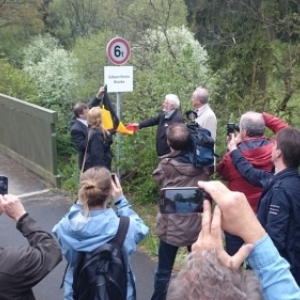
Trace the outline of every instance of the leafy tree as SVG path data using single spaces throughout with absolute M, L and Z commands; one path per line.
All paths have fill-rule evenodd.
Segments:
M 13 25 L 17 25 L 25 27 L 37 29 L 43 27 L 42 14 L 42 7 L 43 3 L 42 0 L 0 0 L 0 28 L 8 27 Z
M 0 74 L 0 93 L 6 94 L 20 99 L 26 100 L 33 103 L 39 104 L 39 100 L 37 96 L 37 88 L 33 81 L 28 78 L 27 74 L 21 70 L 15 68 L 6 61 L 4 60 L 0 60 L 0 67 L 1 71 Z
M 73 92 L 78 82 L 78 77 L 74 69 L 74 66 L 76 62 L 75 58 L 65 50 L 59 47 L 57 40 L 48 35 L 36 37 L 30 45 L 24 49 L 24 69 L 36 83 L 38 87 L 38 93 L 43 105 L 48 106 L 55 104 L 63 107 L 68 103 L 72 103 Z
M 299 76 L 294 76 L 298 73 L 299 65 L 299 49 L 296 42 L 299 38 L 299 6 L 295 1 L 251 0 L 213 0 L 185 0 L 189 13 L 193 14 L 193 18 L 189 18 L 191 26 L 201 44 L 205 45 L 210 57 L 210 65 L 212 69 L 218 72 L 222 83 L 220 86 L 229 104 L 230 108 L 236 111 L 242 111 L 252 109 L 266 109 L 271 107 L 271 100 L 276 102 L 274 109 L 278 111 L 287 109 L 287 105 L 299 84 Z M 272 84 L 275 80 L 277 84 L 275 88 Z
M 24 49 L 24 56 L 23 69 L 36 84 L 39 98 L 42 106 L 57 111 L 59 116 L 59 121 L 56 127 L 58 142 L 58 149 L 59 163 L 67 161 L 75 151 L 70 139 L 69 130 L 69 126 L 74 104 L 73 95 L 79 80 L 75 68 L 76 59 L 69 53 L 60 47 L 57 40 L 49 35 L 38 36 L 33 40 L 29 46 Z
M 100 17 L 100 14 L 104 0 L 53 0 L 49 7 L 45 21 L 47 31 L 59 39 L 62 44 L 68 47 L 72 47 L 77 37 L 88 37 L 92 34 L 94 34 L 103 29 L 103 24 L 104 20 Z

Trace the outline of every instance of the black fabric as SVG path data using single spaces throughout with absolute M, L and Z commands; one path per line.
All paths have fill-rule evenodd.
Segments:
M 211 135 L 210 131 L 200 126 L 196 123 L 187 124 L 188 130 L 189 128 L 190 138 L 189 154 L 190 162 L 196 167 L 205 167 L 210 166 L 214 164 L 214 157 L 215 155 L 214 150 L 214 146 L 215 142 Z
M 238 147 L 240 151 L 245 151 L 251 149 L 257 149 L 257 148 L 269 145 L 272 142 L 269 139 L 262 137 L 261 138 L 248 140 L 247 141 L 243 141 Z
M 109 97 L 106 91 L 103 96 L 102 103 L 103 106 L 105 110 L 109 111 L 110 113 L 113 125 L 113 130 L 117 130 L 117 129 L 119 125 L 120 121 L 116 113 L 114 108 L 113 107 Z
M 129 225 L 129 218 L 121 216 L 117 234 L 112 240 L 91 252 L 81 253 L 77 263 L 74 268 L 73 279 L 73 300 L 126 300 L 127 294 L 127 263 L 123 254 L 122 248 Z
M 86 143 L 88 131 L 88 127 L 84 124 L 78 120 L 77 120 L 75 116 L 74 116 L 71 121 L 70 131 L 72 140 L 75 145 L 76 148 L 78 153 L 78 163 L 79 169 L 81 169 L 85 151 L 86 147 Z M 92 108 L 100 105 L 100 99 L 97 97 L 95 97 L 87 107 Z
M 85 161 L 84 171 L 85 171 L 93 167 L 105 167 L 109 170 L 111 170 L 111 165 L 113 154 L 111 150 L 112 138 L 110 134 L 104 137 L 102 131 L 98 128 L 91 128 L 90 131 L 89 142 L 88 140 L 87 150 L 86 163 Z
M 170 149 L 167 143 L 166 131 L 169 126 L 175 123 L 184 123 L 184 121 L 181 113 L 177 108 L 167 119 L 164 112 L 159 113 L 158 115 L 152 118 L 142 121 L 138 124 L 140 129 L 142 128 L 149 127 L 157 125 L 156 144 L 156 151 L 158 156 L 163 156 L 169 153 Z

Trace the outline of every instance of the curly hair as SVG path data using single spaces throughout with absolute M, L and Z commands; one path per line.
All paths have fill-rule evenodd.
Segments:
M 223 265 L 218 259 L 213 251 L 194 251 L 187 258 L 185 266 L 171 282 L 168 289 L 167 300 L 250 300 L 263 300 L 260 288 L 260 284 L 258 279 L 252 271 L 234 270 Z

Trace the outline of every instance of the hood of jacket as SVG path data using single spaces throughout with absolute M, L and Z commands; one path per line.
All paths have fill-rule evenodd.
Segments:
M 244 157 L 256 168 L 269 170 L 272 149 L 274 145 L 274 142 L 265 137 L 257 138 L 258 137 L 254 138 L 248 138 L 238 145 L 238 149 L 242 152 Z
M 189 162 L 188 158 L 187 153 L 178 151 L 170 151 L 172 152 L 160 158 L 160 165 L 164 173 L 166 178 L 166 182 L 160 188 L 164 187 L 173 186 L 197 186 L 197 182 L 200 180 L 208 180 L 209 176 L 205 168 L 198 168 L 194 167 L 192 163 Z
M 119 223 L 119 219 L 115 212 L 112 208 L 91 210 L 88 217 L 84 216 L 81 204 L 75 204 L 70 211 L 53 229 L 53 233 L 57 236 L 64 240 L 64 244 L 72 245 L 72 250 L 79 251 L 89 252 L 112 239 L 116 234 Z M 64 249 L 62 249 L 63 253 Z

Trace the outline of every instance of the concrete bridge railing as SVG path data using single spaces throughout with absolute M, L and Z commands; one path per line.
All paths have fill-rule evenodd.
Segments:
M 56 141 L 55 124 L 58 120 L 58 116 L 56 112 L 0 93 L 0 152 L 5 155 L 11 158 L 25 167 L 43 178 L 48 182 L 57 187 L 61 186 L 57 168 L 57 152 Z

